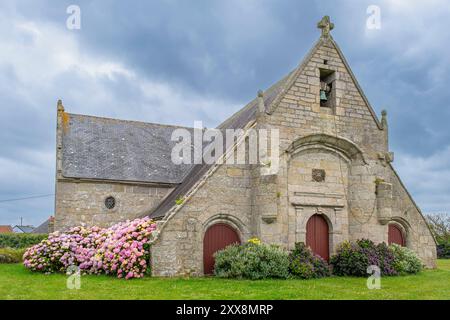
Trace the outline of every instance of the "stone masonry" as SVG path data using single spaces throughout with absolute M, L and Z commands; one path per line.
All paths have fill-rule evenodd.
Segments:
M 198 165 L 167 177 L 166 181 L 108 181 L 85 177 L 78 179 L 63 176 L 61 159 L 63 152 L 57 152 L 56 213 L 56 229 L 61 229 L 81 223 L 106 225 L 134 217 L 147 215 L 159 221 L 158 235 L 151 246 L 152 272 L 157 276 L 203 275 L 203 241 L 206 230 L 214 224 L 223 223 L 233 228 L 243 242 L 252 237 L 258 237 L 264 242 L 292 248 L 296 242 L 305 242 L 307 221 L 314 215 L 320 215 L 328 223 L 330 255 L 342 241 L 368 238 L 377 243 L 388 242 L 388 225 L 394 225 L 401 229 L 407 246 L 416 252 L 427 267 L 434 267 L 436 258 L 435 241 L 420 210 L 402 183 L 392 164 L 394 156 L 389 147 L 387 113 L 383 111 L 381 122 L 374 112 L 338 46 L 330 34 L 334 26 L 326 16 L 318 25 L 322 30 L 322 35 L 298 67 L 269 89 L 258 93 L 257 97 L 240 111 L 220 125 L 219 129 L 232 128 L 242 129 L 242 135 L 235 147 L 244 144 L 248 153 L 249 133 L 253 129 L 279 130 L 279 147 L 266 156 L 272 157 L 272 164 L 230 164 Z M 64 109 L 58 110 L 58 150 L 62 149 L 61 138 L 64 134 Z M 105 208 L 104 199 L 113 195 L 118 202 L 113 210 Z M 326 104 L 320 91 L 325 87 L 330 88 Z M 161 141 L 166 132 L 151 135 Z M 270 167 L 276 162 L 277 171 Z
M 166 188 L 150 186 L 119 183 L 103 182 L 85 182 L 65 180 L 62 177 L 57 183 L 56 187 L 57 191 L 56 206 L 57 218 L 55 226 L 56 230 L 64 230 L 82 224 L 93 226 L 107 227 L 113 224 L 127 220 L 136 218 L 157 206 L 164 196 L 172 190 L 172 188 Z M 108 209 L 105 205 L 105 199 L 111 196 L 117 200 L 114 208 Z
M 277 174 L 260 176 L 260 169 L 250 166 L 238 169 L 227 165 L 219 166 L 204 183 L 194 187 L 197 191 L 189 196 L 182 208 L 177 208 L 164 218 L 160 237 L 152 247 L 154 274 L 159 275 L 199 275 L 203 274 L 202 255 L 202 241 L 205 230 L 213 223 L 225 221 L 239 231 L 243 241 L 255 235 L 265 242 L 278 244 L 291 249 L 296 242 L 305 242 L 306 223 L 313 214 L 319 214 L 325 217 L 330 227 L 330 250 L 332 254 L 338 244 L 345 240 L 367 238 L 377 242 L 388 242 L 388 224 L 397 224 L 404 232 L 408 247 L 416 251 L 427 266 L 434 267 L 436 257 L 435 242 L 422 215 L 398 177 L 391 164 L 393 157 L 388 145 L 386 112 L 380 123 L 363 93 L 341 51 L 330 35 L 325 32 L 301 64 L 286 80 L 280 93 L 255 120 L 255 127 L 276 128 L 280 131 L 279 170 Z M 320 105 L 320 87 L 321 73 L 332 74 L 335 100 L 331 110 Z M 312 170 L 325 170 L 325 182 L 312 181 Z M 229 173 L 235 170 L 243 173 L 238 179 Z M 388 192 L 381 192 L 387 186 Z

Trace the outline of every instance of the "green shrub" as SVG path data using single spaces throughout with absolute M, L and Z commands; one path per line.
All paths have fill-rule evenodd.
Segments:
M 440 259 L 450 259 L 450 243 L 442 243 L 437 245 L 437 257 Z
M 386 276 L 392 276 L 399 275 L 394 266 L 395 258 L 395 257 L 394 253 L 391 247 L 386 244 L 386 243 L 383 242 L 376 245 L 376 248 L 377 262 L 373 263 L 369 260 L 369 263 L 372 264 L 378 265 L 381 271 L 381 275 Z
M 340 276 L 363 276 L 367 275 L 368 258 L 366 255 L 361 249 L 358 244 L 345 241 L 339 245 L 336 251 L 336 254 L 331 257 L 330 262 L 332 266 L 333 274 Z
M 47 238 L 49 236 L 46 234 L 23 234 L 14 233 L 10 234 L 0 234 L 0 248 L 16 248 L 18 249 L 23 248 L 27 248 L 33 245 L 41 242 L 42 240 Z
M 4 264 L 15 263 L 11 256 L 3 254 L 0 253 L 0 264 Z
M 396 271 L 400 274 L 413 274 L 417 273 L 421 271 L 423 267 L 422 263 L 413 251 L 405 247 L 394 244 L 389 247 L 393 250 L 395 259 L 394 260 L 394 267 Z
M 386 276 L 397 275 L 397 271 L 394 267 L 395 256 L 393 250 L 384 243 L 376 245 L 370 240 L 364 238 L 353 243 L 347 242 L 349 241 L 344 242 L 338 247 L 335 255 L 331 257 L 330 262 L 334 274 L 340 276 L 357 276 L 364 277 L 368 276 L 367 269 L 370 265 L 375 265 L 379 267 L 382 275 Z
M 277 246 L 251 243 L 247 243 L 242 245 L 231 245 L 215 254 L 215 275 L 224 278 L 251 279 L 283 278 L 284 279 L 289 277 L 289 260 L 287 251 Z
M 330 268 L 326 261 L 317 255 L 313 254 L 312 250 L 303 243 L 295 243 L 295 249 L 290 252 L 289 257 L 289 270 L 292 275 L 297 278 L 306 279 L 326 277 L 331 275 Z
M 25 250 L 26 249 L 20 249 L 4 248 L 0 248 L 0 264 L 11 263 L 19 263 L 23 261 L 23 257 Z

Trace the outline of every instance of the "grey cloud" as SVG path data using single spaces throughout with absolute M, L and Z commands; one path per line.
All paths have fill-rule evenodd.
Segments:
M 450 115 L 448 83 L 450 62 L 446 46 L 450 36 L 442 31 L 450 28 L 450 22 L 445 17 L 448 7 L 443 1 L 434 0 L 435 9 L 400 7 L 410 2 L 367 1 L 347 2 L 314 1 L 310 2 L 265 0 L 261 1 L 220 0 L 178 1 L 77 1 L 82 10 L 82 31 L 70 31 L 65 28 L 66 7 L 74 1 L 5 1 L 0 4 L 0 35 L 3 45 L 13 49 L 0 52 L 0 120 L 2 143 L 0 159 L 5 166 L 0 172 L 0 200 L 54 191 L 54 136 L 57 98 L 62 98 L 69 112 L 191 126 L 194 120 L 201 119 L 211 128 L 255 97 L 257 89 L 266 88 L 281 78 L 297 65 L 318 36 L 315 24 L 323 14 L 329 14 L 336 25 L 333 35 L 342 48 L 367 95 L 378 113 L 384 108 L 388 108 L 392 149 L 397 152 L 396 166 L 424 210 L 449 211 L 446 164 L 450 162 L 450 155 L 439 152 L 449 145 L 450 131 L 447 123 Z M 37 225 L 53 211 L 53 200 L 49 198 L 0 205 L 0 223 L 14 223 L 20 215 Z M 382 9 L 382 30 L 369 32 L 365 29 L 366 9 L 369 4 L 379 4 Z M 42 43 L 31 33 L 16 30 L 16 21 L 34 23 L 28 27 L 42 30 Z M 75 63 L 67 68 L 57 60 L 67 53 Z M 414 158 L 426 161 L 419 176 L 415 171 L 418 165 Z M 110 62 L 115 64 L 111 70 L 100 70 L 99 65 Z M 437 183 L 427 182 L 429 174 L 437 178 Z M 441 162 L 433 167 L 437 154 Z

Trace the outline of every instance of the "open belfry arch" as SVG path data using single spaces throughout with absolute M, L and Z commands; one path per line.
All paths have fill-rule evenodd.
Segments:
M 86 220 L 109 224 L 121 219 L 147 215 L 159 221 L 158 236 L 152 245 L 152 270 L 155 275 L 200 275 L 211 272 L 211 248 L 230 242 L 243 242 L 252 237 L 258 237 L 264 242 L 292 248 L 296 242 L 308 242 L 319 255 L 331 256 L 342 241 L 366 238 L 378 242 L 399 242 L 415 251 L 426 265 L 432 268 L 435 264 L 436 254 L 435 241 L 420 211 L 393 168 L 393 154 L 389 148 L 387 113 L 383 110 L 380 121 L 363 92 L 341 50 L 331 35 L 334 25 L 326 15 L 317 25 L 321 32 L 320 37 L 298 67 L 265 91 L 258 92 L 257 97 L 220 125 L 218 129 L 242 129 L 242 136 L 238 143 L 247 143 L 250 130 L 278 130 L 277 170 L 269 170 L 266 164 L 198 164 L 179 168 L 167 163 L 171 153 L 162 146 L 155 149 L 168 153 L 155 155 L 150 162 L 139 154 L 133 155 L 139 148 L 128 148 L 127 156 L 142 160 L 145 165 L 141 170 L 148 173 L 143 182 L 138 167 L 133 166 L 133 171 L 115 169 L 113 179 L 108 179 L 107 172 L 91 168 L 83 168 L 78 155 L 82 154 L 84 162 L 90 163 L 89 155 L 79 141 L 89 141 L 91 149 L 96 142 L 86 137 L 86 132 L 92 132 L 92 127 L 100 132 L 118 132 L 107 129 L 115 125 L 126 135 L 128 131 L 139 136 L 141 127 L 153 133 L 143 140 L 123 142 L 117 149 L 122 150 L 130 143 L 150 148 L 159 141 L 168 141 L 172 127 L 153 124 L 133 123 L 114 120 L 85 119 L 78 115 L 66 114 L 63 109 L 58 111 L 58 162 L 56 212 L 56 227 L 62 229 L 82 219 L 74 207 L 86 205 L 76 198 L 78 193 L 96 190 L 90 196 L 99 198 Z M 104 198 L 115 196 L 116 212 L 110 216 L 104 206 Z M 109 134 L 102 142 L 103 146 L 114 147 L 120 139 Z M 136 198 L 143 199 L 139 207 L 128 208 Z M 121 163 L 128 164 L 126 157 Z

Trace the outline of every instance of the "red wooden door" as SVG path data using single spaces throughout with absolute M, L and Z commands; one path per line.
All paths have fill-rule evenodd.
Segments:
M 388 227 L 388 243 L 391 244 L 395 243 L 396 244 L 403 246 L 405 246 L 405 243 L 403 234 L 401 230 L 398 226 L 391 224 Z
M 204 274 L 212 274 L 214 269 L 214 253 L 232 244 L 241 242 L 237 233 L 233 228 L 226 224 L 222 223 L 218 223 L 208 228 L 205 234 L 204 239 L 203 245 L 204 259 Z
M 310 247 L 314 253 L 326 260 L 330 259 L 329 258 L 329 231 L 328 224 L 324 218 L 321 215 L 315 214 L 308 221 L 306 227 L 306 245 Z

